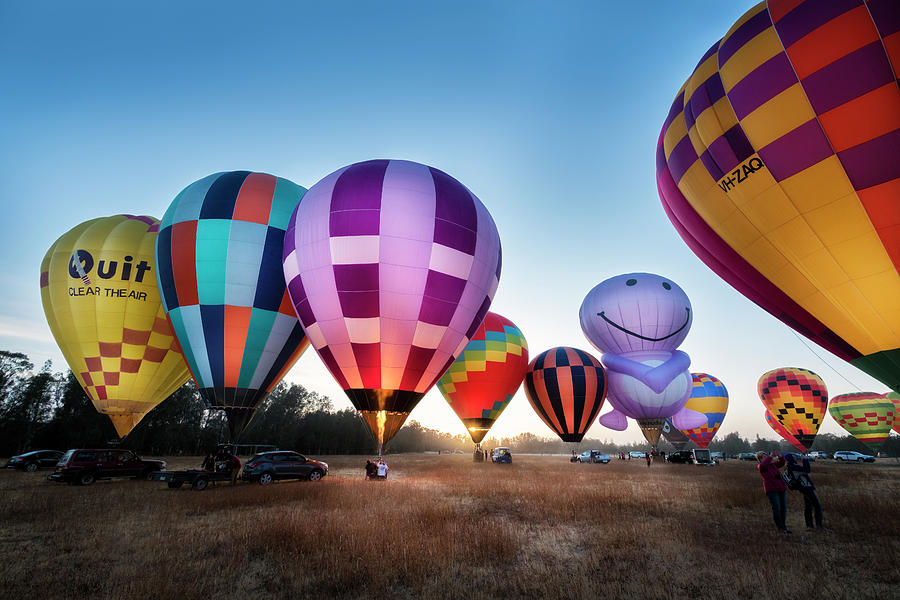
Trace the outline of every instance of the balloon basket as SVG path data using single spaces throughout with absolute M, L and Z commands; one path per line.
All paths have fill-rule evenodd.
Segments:
M 664 424 L 665 419 L 659 418 L 648 418 L 646 419 L 638 419 L 637 422 L 645 438 L 653 449 L 657 449 Z

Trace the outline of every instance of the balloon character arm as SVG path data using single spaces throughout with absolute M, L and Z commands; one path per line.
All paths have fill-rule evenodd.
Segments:
M 607 428 L 619 431 L 624 431 L 627 427 L 627 419 L 625 414 L 615 409 L 603 415 L 599 419 L 600 423 Z
M 675 350 L 667 361 L 656 367 L 652 367 L 616 354 L 605 353 L 601 360 L 606 367 L 614 371 L 636 378 L 657 393 L 662 393 L 671 382 L 690 367 L 690 359 L 687 354 L 679 350 Z

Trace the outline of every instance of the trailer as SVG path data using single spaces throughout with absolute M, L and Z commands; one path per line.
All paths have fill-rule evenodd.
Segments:
M 171 489 L 179 489 L 185 484 L 189 484 L 192 489 L 198 491 L 202 491 L 206 489 L 211 482 L 220 482 L 231 481 L 231 474 L 227 471 L 208 471 L 191 469 L 183 471 L 156 471 L 151 474 L 151 481 L 166 482 Z

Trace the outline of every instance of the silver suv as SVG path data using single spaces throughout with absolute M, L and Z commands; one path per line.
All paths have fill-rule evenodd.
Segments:
M 853 451 L 838 451 L 834 453 L 834 461 L 869 462 L 875 462 L 875 456 L 868 455 Z

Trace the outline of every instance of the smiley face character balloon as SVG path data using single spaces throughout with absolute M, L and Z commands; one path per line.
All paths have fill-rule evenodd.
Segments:
M 591 344 L 604 353 L 601 359 L 609 378 L 608 399 L 615 409 L 599 418 L 602 424 L 615 430 L 624 430 L 627 425 L 626 417 L 636 418 L 649 442 L 656 445 L 665 419 L 670 416 L 674 425 L 683 430 L 701 426 L 707 421 L 702 414 L 683 408 L 691 392 L 690 357 L 677 349 L 690 329 L 693 315 L 690 301 L 682 289 L 672 281 L 657 275 L 645 273 L 629 273 L 606 279 L 590 291 L 581 305 L 580 318 L 582 329 Z

